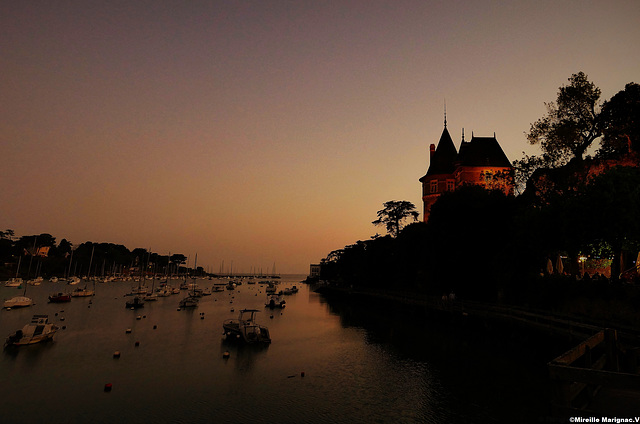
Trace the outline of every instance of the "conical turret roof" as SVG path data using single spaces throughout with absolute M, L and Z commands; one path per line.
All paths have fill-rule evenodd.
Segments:
M 443 174 L 453 174 L 455 167 L 455 163 L 457 155 L 457 151 L 448 130 L 445 126 L 435 151 L 431 157 L 429 168 L 425 176 L 420 179 L 421 182 L 426 177 L 430 175 Z

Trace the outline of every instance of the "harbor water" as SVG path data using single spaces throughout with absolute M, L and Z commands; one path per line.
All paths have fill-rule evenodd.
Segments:
M 424 317 L 382 303 L 353 305 L 346 302 L 330 302 L 301 282 L 304 276 L 283 276 L 278 282 L 278 291 L 296 284 L 300 292 L 285 297 L 285 309 L 265 309 L 265 285 L 248 283 L 201 298 L 197 308 L 178 310 L 178 303 L 186 292 L 148 302 L 139 310 L 126 309 L 124 295 L 132 289 L 133 282 L 95 283 L 95 297 L 75 298 L 69 303 L 55 304 L 46 302 L 49 295 L 79 287 L 45 281 L 26 290 L 35 303 L 34 307 L 0 311 L 0 335 L 4 338 L 29 322 L 33 314 L 48 314 L 50 320 L 60 327 L 53 341 L 29 346 L 5 348 L 0 359 L 0 421 L 8 423 L 340 423 L 450 423 L 537 422 L 546 415 L 544 363 L 537 355 L 481 336 L 470 338 Z M 273 343 L 259 346 L 234 344 L 222 339 L 222 321 L 236 317 L 242 308 L 258 308 L 257 322 L 268 327 Z M 0 297 L 4 299 L 23 293 L 15 288 L 1 287 Z M 200 279 L 197 285 L 205 289 L 223 281 Z M 105 384 L 111 384 L 111 391 L 105 392 Z

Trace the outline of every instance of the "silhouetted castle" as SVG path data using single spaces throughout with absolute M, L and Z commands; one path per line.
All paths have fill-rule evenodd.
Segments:
M 422 183 L 422 196 L 424 207 L 423 220 L 427 222 L 431 207 L 443 192 L 452 191 L 461 186 L 467 184 L 481 185 L 488 189 L 499 189 L 508 194 L 513 194 L 514 190 L 513 175 L 513 167 L 497 141 L 494 133 L 494 137 L 476 137 L 472 134 L 471 141 L 464 141 L 464 129 L 460 148 L 458 152 L 447 129 L 446 115 L 445 117 L 444 128 L 436 149 L 436 144 L 430 144 L 430 165 L 426 174 L 418 180 Z

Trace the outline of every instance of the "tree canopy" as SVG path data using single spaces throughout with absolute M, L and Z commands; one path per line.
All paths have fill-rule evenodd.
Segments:
M 600 116 L 600 125 L 602 129 L 603 139 L 599 150 L 598 155 L 602 157 L 616 157 L 631 151 L 640 152 L 640 84 L 632 83 L 626 84 L 625 89 L 619 92 L 603 104 Z
M 581 160 L 585 152 L 601 134 L 599 126 L 599 102 L 601 90 L 588 80 L 586 75 L 581 71 L 569 78 L 569 84 L 559 88 L 556 102 L 545 103 L 547 110 L 547 114 L 533 123 L 527 136 L 528 142 L 534 145 L 539 144 L 543 152 L 549 161 L 559 165 L 563 164 L 574 158 Z
M 397 236 L 402 228 L 404 223 L 408 219 L 412 219 L 413 221 L 417 221 L 419 214 L 414 204 L 407 201 L 388 201 L 383 204 L 385 207 L 377 212 L 378 219 L 372 222 L 375 226 L 385 225 L 387 232 L 393 237 Z

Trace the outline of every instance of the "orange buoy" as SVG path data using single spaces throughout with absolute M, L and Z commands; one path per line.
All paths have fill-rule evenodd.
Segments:
M 120 358 L 121 354 L 120 351 L 115 351 L 113 355 L 114 358 Z
M 230 353 L 227 351 L 226 350 L 223 354 L 223 358 L 228 359 L 230 357 Z
M 107 383 L 106 385 L 105 383 L 104 390 L 106 392 L 110 392 L 112 389 L 112 385 L 111 383 Z

